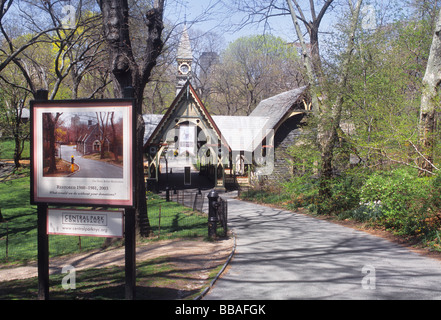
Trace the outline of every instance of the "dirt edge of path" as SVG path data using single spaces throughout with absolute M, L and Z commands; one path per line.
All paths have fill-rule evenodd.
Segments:
M 235 246 L 235 238 L 231 236 L 227 239 L 221 239 L 216 241 L 190 240 L 184 240 L 180 239 L 156 241 L 145 244 L 137 244 L 136 253 L 137 262 L 154 259 L 160 257 L 167 257 L 178 262 L 181 269 L 192 268 L 196 268 L 200 269 L 201 274 L 205 274 L 208 280 L 208 275 L 206 270 L 210 270 L 222 265 L 226 264 L 230 258 Z M 92 268 L 103 268 L 111 266 L 123 266 L 125 262 L 125 248 L 118 247 L 105 250 L 94 250 L 86 253 L 54 258 L 50 259 L 49 274 L 61 273 L 63 266 L 72 266 L 77 270 Z M 26 265 L 10 267 L 0 267 L 0 282 L 35 277 L 37 276 L 37 262 L 31 262 Z

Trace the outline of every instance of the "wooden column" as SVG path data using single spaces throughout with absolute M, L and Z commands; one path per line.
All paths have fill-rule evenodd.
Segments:
M 37 207 L 37 244 L 38 252 L 37 256 L 38 260 L 38 300 L 49 300 L 49 241 L 47 231 L 47 212 L 48 206 L 40 203 Z M 38 90 L 35 96 L 36 100 L 43 101 L 48 101 L 48 90 Z
M 136 297 L 136 232 L 135 225 L 136 221 L 135 216 L 135 209 L 125 209 L 125 298 L 128 300 L 134 300 Z
M 47 232 L 47 213 L 48 205 L 37 205 L 38 224 L 37 228 L 38 236 L 37 234 L 38 248 L 38 300 L 49 300 L 49 242 Z
M 124 226 L 125 230 L 125 297 L 128 300 L 134 300 L 136 297 L 136 208 L 125 208 L 125 222 Z M 133 99 L 134 95 L 134 91 L 132 87 L 126 87 L 124 90 L 124 98 Z M 134 171 L 135 173 L 137 167 L 139 154 L 135 154 L 133 163 Z M 137 183 L 135 181 L 135 206 L 138 204 L 137 199 L 138 195 L 136 191 L 136 187 Z M 136 148 L 136 152 L 143 152 L 137 148 Z M 138 145 L 138 143 L 135 137 L 135 144 Z

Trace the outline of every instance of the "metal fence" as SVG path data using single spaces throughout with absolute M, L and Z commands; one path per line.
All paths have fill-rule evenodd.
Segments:
M 195 211 L 204 212 L 204 201 L 206 194 L 200 190 L 187 190 L 170 190 L 169 193 L 170 200 L 178 203 L 184 206 L 191 208 Z
M 176 202 L 182 205 L 193 209 L 193 211 L 196 211 L 208 213 L 208 201 L 205 200 L 207 197 L 208 192 L 203 192 L 200 190 L 188 190 L 169 190 L 169 200 Z M 227 220 L 228 222 L 228 205 L 227 200 L 223 199 L 219 197 L 217 202 L 219 203 L 216 210 L 217 222 L 218 226 L 223 229 L 222 236 L 226 236 L 228 231 Z M 204 203 L 206 205 L 204 208 Z
M 218 201 L 219 205 L 217 208 L 217 217 L 219 225 L 219 226 L 223 228 L 223 234 L 224 238 L 227 234 L 228 230 L 227 222 L 228 220 L 228 202 L 220 197 Z

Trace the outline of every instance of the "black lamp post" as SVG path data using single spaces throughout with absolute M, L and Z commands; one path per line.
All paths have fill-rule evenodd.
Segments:
M 218 200 L 219 196 L 217 191 L 213 190 L 207 195 L 207 196 L 209 200 L 209 204 L 208 223 L 208 235 L 211 239 L 212 238 L 216 236 L 218 218 L 217 217 L 217 210 L 219 206 Z

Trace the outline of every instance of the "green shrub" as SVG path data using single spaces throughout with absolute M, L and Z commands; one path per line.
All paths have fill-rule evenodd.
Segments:
M 290 200 L 288 204 L 289 208 L 294 210 L 298 208 L 303 207 L 309 208 L 309 207 L 314 205 L 315 200 L 318 196 L 318 183 L 317 179 L 310 176 L 303 176 L 293 177 L 290 181 L 283 184 L 284 193 L 290 195 Z
M 374 217 L 379 220 L 380 224 L 401 234 L 405 234 L 414 235 L 423 232 L 427 232 L 426 221 L 428 217 L 428 210 L 430 205 L 429 200 L 433 191 L 432 184 L 433 179 L 418 177 L 416 172 L 403 168 L 405 169 L 398 169 L 388 172 L 375 172 L 371 176 L 361 188 L 360 199 L 362 205 L 357 210 L 359 220 L 368 220 L 360 217 L 364 214 L 368 216 L 375 212 Z
M 331 197 L 327 199 L 320 199 L 319 194 L 319 179 L 306 176 L 295 177 L 289 182 L 284 184 L 285 192 L 291 194 L 291 204 L 292 210 L 303 206 L 313 213 L 322 212 L 329 214 L 338 215 L 346 211 L 357 207 L 359 203 L 359 190 L 365 179 L 364 173 L 355 171 L 348 171 L 348 173 L 334 178 L 330 181 Z

